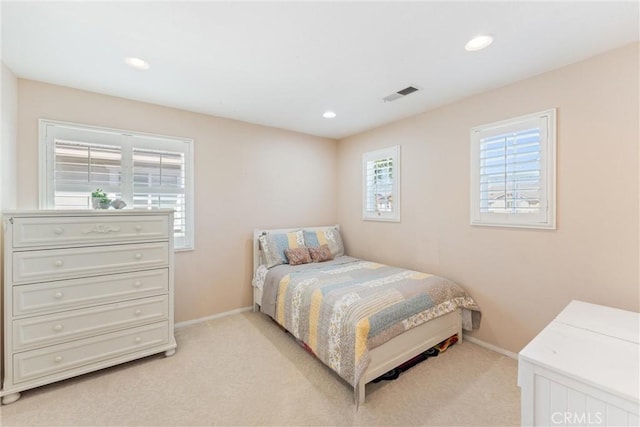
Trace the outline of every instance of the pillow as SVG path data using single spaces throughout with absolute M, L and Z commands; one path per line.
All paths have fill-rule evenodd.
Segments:
M 306 247 L 316 247 L 327 244 L 333 257 L 344 256 L 344 247 L 338 228 L 332 228 L 324 231 L 314 231 L 304 230 L 304 239 Z
M 326 244 L 317 247 L 309 247 L 308 250 L 310 254 L 311 258 L 313 262 L 319 262 L 328 261 L 334 259 L 334 257 L 331 252 L 328 245 Z
M 298 230 L 298 231 L 286 233 L 270 233 L 259 236 L 259 243 L 265 265 L 268 268 L 278 265 L 288 263 L 284 252 L 286 249 L 304 247 L 304 239 L 302 230 Z
M 305 247 L 294 248 L 286 249 L 285 252 L 286 257 L 290 265 L 297 265 L 309 263 L 312 261 L 310 255 L 309 249 Z

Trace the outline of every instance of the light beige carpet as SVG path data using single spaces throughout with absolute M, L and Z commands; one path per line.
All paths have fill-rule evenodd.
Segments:
M 176 333 L 178 352 L 170 359 L 159 355 L 25 392 L 17 402 L 1 407 L 0 422 L 5 426 L 47 425 L 106 425 L 185 426 L 208 425 L 294 425 L 298 426 L 381 425 L 389 426 L 434 425 L 450 426 L 477 425 L 519 425 L 519 390 L 516 384 L 517 361 L 467 342 L 455 345 L 438 357 L 431 358 L 402 374 L 398 380 L 367 385 L 367 402 L 356 411 L 351 387 L 301 348 L 264 315 L 246 312 L 179 329 Z

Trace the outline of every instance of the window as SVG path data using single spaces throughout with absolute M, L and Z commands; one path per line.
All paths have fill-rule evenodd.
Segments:
M 111 199 L 120 198 L 130 207 L 136 209 L 148 209 L 169 208 L 174 209 L 174 249 L 193 249 L 193 241 L 193 140 L 160 136 L 44 120 L 40 120 L 40 207 L 50 209 L 91 209 L 91 192 L 100 187 Z
M 400 222 L 400 195 L 399 191 L 400 169 L 400 146 L 387 148 L 363 154 L 363 220 L 391 221 Z
M 542 228 L 555 229 L 555 158 L 556 148 L 555 125 L 555 108 L 538 113 L 477 127 L 471 130 L 471 225 L 479 225 Z

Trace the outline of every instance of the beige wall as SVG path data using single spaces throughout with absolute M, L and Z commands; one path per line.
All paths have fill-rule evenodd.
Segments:
M 16 207 L 17 190 L 16 173 L 16 165 L 17 109 L 17 79 L 10 69 L 7 68 L 4 63 L 0 63 L 1 93 L 0 115 L 1 119 L 0 150 L 0 207 L 3 209 L 12 209 Z
M 176 322 L 194 319 L 251 305 L 252 232 L 255 227 L 278 227 L 333 224 L 336 218 L 336 163 L 337 147 L 335 141 L 256 125 L 168 108 L 28 80 L 18 79 L 18 180 L 19 184 L 18 209 L 38 208 L 38 118 L 44 118 L 174 136 L 193 138 L 195 155 L 195 251 L 176 252 Z
M 339 199 L 338 219 L 343 228 L 347 250 L 352 255 L 447 276 L 463 285 L 479 303 L 484 312 L 481 328 L 473 334 L 476 338 L 516 353 L 534 336 L 573 298 L 639 312 L 639 130 L 638 43 L 585 61 L 480 95 L 340 141 L 338 152 Z M 557 210 L 558 228 L 554 231 L 469 226 L 469 135 L 471 127 L 542 110 L 557 106 Z M 401 144 L 402 223 L 365 222 L 361 220 L 361 158 L 364 151 Z

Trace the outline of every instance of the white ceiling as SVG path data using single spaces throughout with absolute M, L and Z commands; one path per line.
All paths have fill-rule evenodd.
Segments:
M 341 138 L 437 107 L 459 99 L 572 63 L 639 39 L 639 1 L 610 2 L 211 2 L 2 2 L 2 60 L 17 76 L 172 107 L 333 138 Z M 472 36 L 487 32 L 495 36 L 494 44 L 481 52 L 465 52 L 464 45 Z M 423 90 L 387 104 L 382 98 L 409 85 L 417 85 Z M 125 56 L 142 57 L 152 65 L 148 71 L 133 70 L 122 62 Z M 331 108 L 338 116 L 327 120 L 320 115 Z

